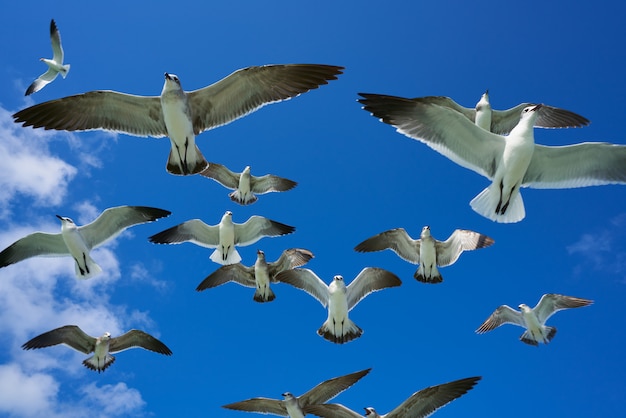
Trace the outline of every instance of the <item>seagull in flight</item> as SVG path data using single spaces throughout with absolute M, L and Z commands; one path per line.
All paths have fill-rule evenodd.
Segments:
M 184 242 L 191 242 L 197 245 L 209 248 L 216 248 L 209 258 L 219 264 L 226 265 L 240 263 L 241 257 L 235 247 L 251 245 L 264 237 L 274 237 L 289 234 L 295 231 L 295 227 L 284 224 L 259 216 L 251 216 L 243 225 L 232 222 L 232 211 L 226 211 L 218 225 L 209 225 L 198 219 L 190 220 L 149 237 L 150 242 L 161 244 L 176 244 Z
M 70 69 L 70 64 L 63 64 L 64 54 L 61 42 L 61 37 L 54 19 L 50 21 L 50 35 L 53 54 L 53 59 L 40 58 L 40 61 L 44 62 L 48 67 L 47 71 L 34 80 L 24 93 L 27 96 L 40 90 L 55 79 L 59 73 L 64 78 L 66 77 Z
M 327 380 L 319 384 L 298 398 L 289 392 L 281 394 L 285 399 L 281 400 L 259 397 L 224 405 L 223 408 L 242 411 L 276 415 L 281 416 L 288 416 L 291 418 L 302 418 L 307 414 L 307 410 L 310 405 L 325 403 L 350 387 L 367 374 L 372 369 L 366 369 L 361 371 Z
M 199 174 L 202 176 L 213 179 L 227 188 L 234 190 L 229 196 L 231 200 L 242 205 L 248 205 L 256 202 L 258 199 L 255 194 L 263 194 L 271 192 L 281 192 L 289 190 L 295 187 L 297 183 L 288 179 L 269 174 L 259 177 L 250 175 L 250 166 L 246 166 L 242 173 L 236 173 L 231 171 L 225 166 L 215 163 L 209 163 L 208 167 Z
M 527 329 L 521 336 L 520 340 L 527 344 L 537 346 L 540 342 L 546 344 L 550 342 L 555 335 L 557 331 L 556 327 L 546 326 L 545 323 L 554 313 L 564 309 L 575 308 L 587 306 L 594 302 L 591 300 L 557 294 L 544 294 L 537 305 L 533 309 L 525 304 L 519 304 L 519 312 L 506 305 L 503 305 L 496 309 L 491 315 L 476 331 L 479 334 L 487 332 L 507 323 L 517 325 Z
M 37 349 L 62 344 L 66 345 L 85 354 L 95 353 L 83 361 L 84 366 L 99 373 L 107 369 L 116 360 L 112 354 L 126 350 L 130 348 L 138 347 L 168 356 L 172 354 L 171 350 L 159 340 L 140 330 L 133 329 L 117 337 L 111 337 L 111 333 L 105 332 L 101 337 L 93 337 L 88 335 L 76 325 L 67 325 L 42 334 L 21 345 L 24 350 Z
M 403 259 L 414 264 L 420 264 L 414 275 L 415 280 L 426 283 L 441 283 L 443 279 L 436 266 L 447 266 L 455 263 L 463 251 L 473 250 L 490 246 L 494 243 L 493 239 L 485 235 L 473 231 L 456 229 L 446 241 L 439 241 L 432 237 L 429 226 L 423 226 L 419 240 L 413 240 L 403 228 L 399 228 L 386 231 L 367 239 L 356 246 L 355 250 L 359 252 L 370 252 L 390 249 Z
M 16 123 L 37 128 L 73 131 L 95 130 L 99 129 L 118 132 L 136 136 L 170 137 L 171 149 L 166 167 L 168 172 L 178 175 L 186 175 L 198 173 L 204 170 L 208 163 L 195 143 L 195 137 L 204 131 L 226 124 L 255 111 L 264 105 L 289 99 L 328 83 L 342 73 L 343 67 L 312 64 L 286 64 L 248 67 L 237 71 L 217 82 L 202 89 L 186 92 L 182 88 L 180 79 L 174 74 L 166 73 L 161 96 L 139 96 L 110 91 L 94 91 L 37 104 L 13 114 Z
M 314 272 L 308 269 L 293 269 L 279 273 L 276 277 L 277 281 L 287 283 L 308 293 L 320 302 L 328 311 L 328 318 L 317 331 L 318 335 L 329 341 L 339 344 L 343 344 L 360 337 L 364 333 L 362 329 L 349 319 L 348 314 L 358 303 L 370 293 L 387 288 L 401 286 L 401 281 L 395 274 L 379 268 L 367 267 L 362 270 L 350 284 L 346 286 L 343 277 L 339 275 L 335 275 L 330 285 L 326 285 Z
M 381 415 L 372 407 L 365 407 L 365 417 L 370 418 L 422 418 L 430 416 L 437 410 L 463 395 L 473 388 L 482 377 L 471 377 L 429 387 L 416 392 L 389 413 Z M 323 418 L 363 418 L 360 414 L 340 404 L 318 404 L 307 408 L 307 412 Z
M 520 120 L 507 136 L 497 135 L 475 125 L 467 117 L 451 108 L 432 103 L 423 98 L 408 99 L 399 97 L 364 93 L 360 93 L 363 108 L 384 122 L 396 127 L 397 131 L 411 138 L 419 140 L 456 163 L 488 178 L 492 183 L 470 202 L 472 209 L 483 216 L 496 222 L 511 223 L 521 221 L 525 216 L 525 209 L 520 193 L 520 187 L 546 188 L 572 188 L 598 185 L 626 183 L 626 146 L 607 143 L 596 143 L 588 142 L 566 146 L 552 147 L 535 144 L 533 128 L 543 105 L 532 105 L 522 109 Z
M 92 222 L 83 226 L 77 226 L 71 218 L 55 215 L 61 220 L 61 234 L 53 234 L 42 232 L 36 232 L 20 239 L 5 249 L 0 254 L 0 267 L 4 267 L 31 257 L 40 256 L 70 256 L 74 259 L 76 276 L 81 279 L 88 279 L 102 272 L 101 268 L 90 256 L 91 250 L 103 244 L 131 226 L 154 221 L 160 218 L 169 216 L 171 212 L 158 208 L 139 206 L 121 206 L 107 209 L 103 212 Z
M 275 295 L 270 286 L 270 283 L 277 283 L 275 276 L 279 273 L 305 264 L 313 257 L 313 253 L 306 249 L 292 248 L 284 251 L 276 262 L 267 263 L 264 252 L 260 250 L 257 251 L 257 259 L 254 265 L 249 267 L 244 266 L 240 263 L 222 266 L 214 272 L 208 276 L 197 286 L 196 291 L 201 291 L 211 288 L 216 287 L 231 281 L 247 287 L 252 287 L 256 288 L 253 298 L 253 300 L 260 303 L 274 301 Z

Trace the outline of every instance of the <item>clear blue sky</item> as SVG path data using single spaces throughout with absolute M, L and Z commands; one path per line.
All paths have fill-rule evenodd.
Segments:
M 626 186 L 607 186 L 568 190 L 522 189 L 528 217 L 514 226 L 493 223 L 472 211 L 468 202 L 488 184 L 488 180 L 449 161 L 421 143 L 403 136 L 359 108 L 357 91 L 413 97 L 445 94 L 464 106 L 473 106 L 488 87 L 494 109 L 509 108 L 525 100 L 571 109 L 593 121 L 584 129 L 535 130 L 536 142 L 555 146 L 591 140 L 626 144 L 623 122 L 626 106 L 624 4 L 601 1 L 577 5 L 561 0 L 550 2 L 442 1 L 332 2 L 166 2 L 4 2 L 0 16 L 1 61 L 0 78 L 0 248 L 36 230 L 59 232 L 58 213 L 86 224 L 108 206 L 151 205 L 172 211 L 171 217 L 134 228 L 92 254 L 106 273 L 88 281 L 77 281 L 70 258 L 35 258 L 0 270 L 0 416 L 130 416 L 249 417 L 219 406 L 256 396 L 279 398 L 287 390 L 299 395 L 324 380 L 372 366 L 372 373 L 334 400 L 360 412 L 367 405 L 386 413 L 420 388 L 480 374 L 484 378 L 470 393 L 435 414 L 439 417 L 466 416 L 624 416 L 626 362 L 624 358 L 626 304 Z M 9 115 L 35 103 L 102 88 L 140 95 L 160 95 L 164 72 L 177 73 L 186 91 L 204 87 L 243 67 L 272 63 L 318 63 L 346 66 L 345 73 L 330 84 L 289 101 L 269 106 L 229 125 L 201 134 L 196 140 L 207 159 L 239 171 L 251 164 L 253 174 L 273 173 L 299 182 L 293 191 L 260 196 L 258 203 L 245 207 L 232 203 L 221 185 L 201 177 L 175 177 L 164 171 L 170 141 L 98 132 L 64 133 L 20 128 Z M 266 305 L 252 302 L 253 290 L 232 283 L 199 293 L 193 289 L 219 266 L 209 261 L 210 250 L 190 244 L 157 247 L 146 237 L 194 217 L 215 225 L 227 209 L 239 223 L 256 214 L 297 227 L 293 235 L 262 240 L 240 250 L 245 265 L 253 265 L 258 248 L 273 262 L 285 248 L 303 247 L 316 255 L 307 266 L 327 282 L 337 273 L 351 281 L 365 266 L 382 267 L 399 275 L 404 285 L 367 296 L 350 314 L 365 332 L 359 340 L 337 346 L 315 335 L 327 312 L 308 294 L 283 284 L 273 285 L 277 300 Z M 360 255 L 352 248 L 362 240 L 387 229 L 403 227 L 415 238 L 426 224 L 437 239 L 446 239 L 455 228 L 471 229 L 495 238 L 493 247 L 463 254 L 455 265 L 441 269 L 445 282 L 425 286 L 412 278 L 415 267 L 388 251 Z M 93 335 L 139 328 L 155 334 L 174 351 L 171 358 L 137 349 L 119 353 L 115 364 L 100 375 L 80 365 L 85 356 L 64 346 L 25 352 L 19 346 L 44 331 L 74 323 Z M 481 336 L 473 332 L 499 305 L 535 304 L 545 292 L 594 299 L 593 306 L 559 313 L 549 320 L 559 330 L 551 344 L 535 348 L 517 341 L 523 330 L 509 325 Z M 51 17 L 58 22 L 70 71 L 66 80 L 60 78 L 29 98 L 23 96 L 28 85 L 47 68 L 37 59 L 51 56 L 48 28 Z

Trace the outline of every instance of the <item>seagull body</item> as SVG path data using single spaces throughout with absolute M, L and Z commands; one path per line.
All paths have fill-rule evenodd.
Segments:
M 298 184 L 294 181 L 284 178 L 268 174 L 260 177 L 252 176 L 250 172 L 250 166 L 246 166 L 242 173 L 236 173 L 231 171 L 223 165 L 213 163 L 209 163 L 208 167 L 200 173 L 203 176 L 213 179 L 228 188 L 234 190 L 229 196 L 231 200 L 242 205 L 248 205 L 256 202 L 258 199 L 254 194 L 263 194 L 271 192 L 280 192 L 290 190 Z
M 282 394 L 284 399 L 280 400 L 267 398 L 254 398 L 222 406 L 225 408 L 242 411 L 287 416 L 291 418 L 303 418 L 306 414 L 309 406 L 324 403 L 333 398 L 350 387 L 368 373 L 372 369 L 368 369 L 342 376 L 325 381 L 319 384 L 298 398 L 288 391 Z
M 275 299 L 275 295 L 269 284 L 276 281 L 275 276 L 281 272 L 307 263 L 313 256 L 312 252 L 304 249 L 293 248 L 284 251 L 276 262 L 270 263 L 266 261 L 264 252 L 260 250 L 257 251 L 257 259 L 254 265 L 250 267 L 243 266 L 240 263 L 223 266 L 207 277 L 199 284 L 196 290 L 199 291 L 218 286 L 231 281 L 235 282 L 247 287 L 252 287 L 256 288 L 253 298 L 256 302 L 269 302 Z
M 42 348 L 60 344 L 64 344 L 85 354 L 95 353 L 94 355 L 84 360 L 83 364 L 89 369 L 100 372 L 105 370 L 116 360 L 112 354 L 134 347 L 138 347 L 168 356 L 172 354 L 171 350 L 160 341 L 145 332 L 133 329 L 118 337 L 111 337 L 111 333 L 105 332 L 101 337 L 91 337 L 75 325 L 68 325 L 47 332 L 38 336 L 23 344 L 22 348 L 26 350 Z
M 362 270 L 356 278 L 346 287 L 343 277 L 339 275 L 334 276 L 333 280 L 328 286 L 312 271 L 308 269 L 295 269 L 284 271 L 276 276 L 277 281 L 284 282 L 307 292 L 319 301 L 328 311 L 327 319 L 316 333 L 331 342 L 342 344 L 362 336 L 363 330 L 348 318 L 348 313 L 362 299 L 372 292 L 401 285 L 400 279 L 392 273 L 382 269 L 369 267 Z
M 0 267 L 4 267 L 34 256 L 65 256 L 69 255 L 75 260 L 75 269 L 77 277 L 81 279 L 89 279 L 102 271 L 101 267 L 91 258 L 90 251 L 116 236 L 128 227 L 135 225 L 153 221 L 170 215 L 169 211 L 156 208 L 139 206 L 121 206 L 107 209 L 94 221 L 86 225 L 78 227 L 70 218 L 55 215 L 61 220 L 61 234 L 53 234 L 37 232 L 20 239 L 5 249 L 0 254 Z
M 244 246 L 252 244 L 264 237 L 270 237 L 288 234 L 293 232 L 296 228 L 259 216 L 252 216 L 243 224 L 232 223 L 232 212 L 226 211 L 218 225 L 208 225 L 198 219 L 188 221 L 151 236 L 149 240 L 154 243 L 161 244 L 176 244 L 189 241 L 197 245 L 209 248 L 215 248 L 215 251 L 211 254 L 210 259 L 219 264 L 226 265 L 240 263 L 241 257 L 234 246 Z
M 71 68 L 69 64 L 63 64 L 64 56 L 60 34 L 54 20 L 51 20 L 50 25 L 50 35 L 53 54 L 53 58 L 51 59 L 41 58 L 40 60 L 48 65 L 48 70 L 33 81 L 24 94 L 27 96 L 40 90 L 55 79 L 59 73 L 64 79 Z
M 521 221 L 525 216 L 524 205 L 519 191 L 519 187 L 550 188 L 571 188 L 595 185 L 626 183 L 626 146 L 603 143 L 585 143 L 556 147 L 538 145 L 534 143 L 533 126 L 543 105 L 533 105 L 523 109 L 518 123 L 507 137 L 491 133 L 477 126 L 462 114 L 448 107 L 432 103 L 426 98 L 407 99 L 399 97 L 361 93 L 363 108 L 383 121 L 396 127 L 399 132 L 424 143 L 463 167 L 468 168 L 490 179 L 492 183 L 470 202 L 471 207 L 478 213 L 494 221 L 508 223 Z
M 463 251 L 485 248 L 493 244 L 494 240 L 487 236 L 473 231 L 456 229 L 446 241 L 439 241 L 433 238 L 429 226 L 424 226 L 418 240 L 412 239 L 403 228 L 389 230 L 376 235 L 355 246 L 355 250 L 361 252 L 369 252 L 390 249 L 405 260 L 414 264 L 420 264 L 414 276 L 418 281 L 426 283 L 441 283 L 443 279 L 436 266 L 447 266 L 455 263 Z
M 294 97 L 325 84 L 343 72 L 343 67 L 312 64 L 291 64 L 249 67 L 236 71 L 222 80 L 199 90 L 184 92 L 179 79 L 175 74 L 165 73 L 165 80 L 161 96 L 139 96 L 110 91 L 94 91 L 41 103 L 22 110 L 13 115 L 15 122 L 36 128 L 76 131 L 100 129 L 118 132 L 137 136 L 170 137 L 171 149 L 166 169 L 172 174 L 185 175 L 198 173 L 205 169 L 208 163 L 195 144 L 195 136 L 204 131 L 226 124 L 255 111 L 262 106 Z
M 370 418 L 422 418 L 430 416 L 437 410 L 463 395 L 473 388 L 482 377 L 471 377 L 423 389 L 415 393 L 389 413 L 381 415 L 377 413 L 375 409 L 371 407 L 365 407 L 365 417 Z M 320 417 L 327 418 L 363 418 L 360 414 L 340 404 L 318 404 L 307 408 L 307 412 Z
M 581 307 L 590 305 L 594 301 L 556 294 L 544 294 L 534 309 L 524 304 L 519 305 L 520 311 L 516 311 L 507 305 L 502 305 L 492 313 L 492 315 L 475 331 L 480 334 L 490 331 L 504 324 L 508 323 L 527 328 L 520 338 L 523 343 L 536 346 L 540 343 L 548 344 L 555 335 L 557 331 L 556 327 L 546 326 L 545 322 L 556 312 L 564 309 Z

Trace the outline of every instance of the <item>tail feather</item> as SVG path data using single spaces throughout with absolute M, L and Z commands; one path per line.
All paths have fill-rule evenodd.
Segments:
M 257 288 L 253 297 L 253 300 L 260 303 L 269 302 L 273 301 L 275 299 L 275 295 L 273 291 L 271 289 L 269 285 L 268 285 L 263 288 Z
M 65 79 L 70 69 L 70 65 L 68 64 L 62 66 L 62 70 L 60 71 L 59 72 L 64 79 Z
M 197 146 L 198 145 L 194 145 L 194 150 L 187 156 L 185 161 L 181 161 L 178 155 L 174 150 L 174 146 L 172 142 L 172 148 L 170 151 L 166 168 L 171 174 L 180 175 L 190 175 L 199 173 L 205 169 L 209 164 Z
M 495 213 L 498 206 L 500 197 L 500 190 L 494 190 L 495 185 L 490 185 L 475 197 L 470 203 L 471 208 L 481 215 L 493 221 L 501 223 L 513 223 L 521 221 L 525 216 L 525 210 L 522 197 L 519 192 L 514 194 L 504 212 L 505 213 Z
M 221 248 L 218 247 L 215 251 L 211 254 L 210 259 L 215 262 L 222 265 L 229 265 L 239 263 L 242 259 L 236 248 L 232 247 L 226 255 L 223 254 Z
M 244 195 L 241 194 L 239 190 L 235 190 L 235 191 L 229 194 L 230 199 L 233 201 L 242 205 L 247 205 L 255 203 L 258 199 L 253 193 L 249 193 Z
M 91 370 L 97 371 L 99 373 L 105 370 L 115 362 L 115 357 L 108 353 L 104 358 L 98 358 L 94 355 L 95 356 L 90 357 L 83 361 L 83 365 Z
M 98 275 L 103 271 L 101 267 L 88 255 L 86 258 L 86 267 L 82 268 L 79 263 L 75 262 L 75 273 L 78 278 L 84 280 L 89 279 Z
M 421 264 L 414 274 L 414 278 L 419 281 L 423 283 L 434 284 L 440 283 L 444 280 L 436 267 L 431 270 L 430 274 L 426 274 L 425 270 Z
M 521 335 L 520 340 L 525 343 L 530 345 L 537 346 L 541 342 L 547 344 L 553 339 L 556 334 L 557 330 L 555 327 L 548 326 L 544 326 L 541 334 L 539 337 L 542 339 L 538 339 L 534 336 L 527 330 Z
M 363 334 L 363 330 L 348 318 L 344 319 L 343 323 L 334 323 L 330 317 L 324 323 L 318 330 L 317 333 L 325 339 L 338 344 L 343 344 L 358 338 Z

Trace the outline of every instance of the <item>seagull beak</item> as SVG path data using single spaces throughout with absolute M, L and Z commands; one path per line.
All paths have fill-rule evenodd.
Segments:
M 58 219 L 63 220 L 63 217 L 57 214 L 58 215 L 55 215 Z
M 538 104 L 531 110 L 536 111 L 543 107 L 543 104 Z
M 166 72 L 165 74 L 164 72 L 164 76 L 167 80 L 171 80 L 170 75 Z

